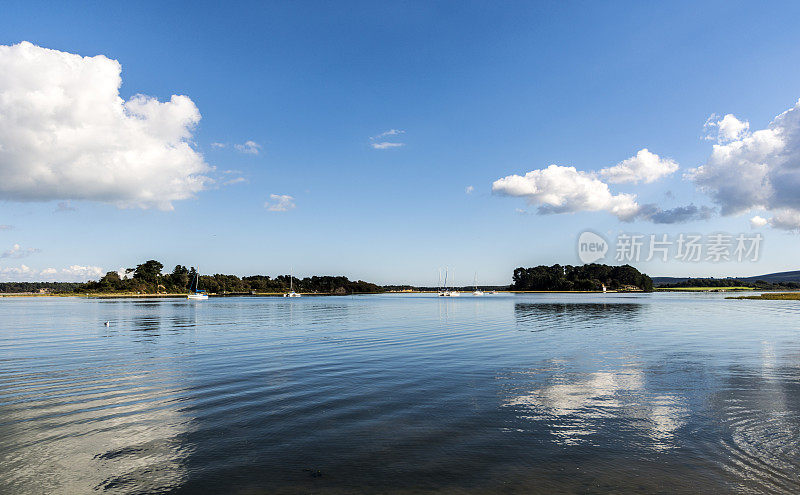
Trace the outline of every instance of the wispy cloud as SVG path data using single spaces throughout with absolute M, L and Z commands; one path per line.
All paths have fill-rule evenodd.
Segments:
M 370 146 L 374 149 L 379 149 L 379 150 L 395 148 L 404 146 L 404 143 L 388 142 L 373 142 Z
M 223 148 L 227 147 L 227 145 L 226 143 L 216 142 L 212 142 L 211 145 L 214 148 Z
M 72 206 L 70 202 L 68 201 L 64 201 L 66 202 L 59 202 L 54 212 L 58 213 L 59 212 L 64 212 L 77 211 L 77 208 Z
M 261 145 L 251 140 L 249 140 L 242 144 L 234 144 L 234 148 L 238 151 L 243 153 L 257 155 L 262 147 Z
M 0 225 L 0 231 L 8 230 L 12 230 L 13 228 L 13 226 L 5 224 L 1 224 L 3 225 Z
M 264 203 L 264 207 L 269 211 L 278 212 L 285 212 L 295 208 L 294 198 L 290 195 L 286 195 L 270 194 L 270 200 Z
M 388 136 L 394 136 L 402 134 L 405 134 L 406 130 L 391 129 L 387 131 L 386 131 L 375 136 L 371 139 L 379 139 Z
M 51 267 L 42 270 L 34 269 L 26 265 L 22 264 L 17 267 L 0 267 L 0 281 L 64 281 L 83 282 L 100 278 L 104 273 L 100 267 L 94 266 L 70 265 L 70 266 L 59 270 Z
M 23 249 L 19 244 L 14 244 L 11 249 L 5 251 L 0 254 L 0 258 L 11 258 L 15 259 L 24 258 L 29 256 L 40 252 L 40 249 L 34 248 L 27 248 Z
M 223 185 L 227 185 L 225 186 L 241 183 L 248 182 L 246 181 L 248 180 L 243 177 L 236 177 L 231 179 L 224 182 L 223 181 Z
M 391 129 L 369 138 L 371 142 L 370 145 L 373 149 L 383 150 L 401 147 L 405 145 L 405 143 L 384 140 L 393 136 L 398 136 L 406 133 L 406 130 Z
M 646 204 L 641 207 L 639 213 L 639 218 L 651 221 L 658 224 L 671 224 L 684 223 L 701 220 L 706 220 L 712 217 L 716 214 L 716 209 L 706 206 L 696 206 L 692 204 L 677 207 L 669 209 L 663 209 L 653 204 Z
M 465 192 L 466 194 L 470 194 L 474 192 L 474 186 L 470 185 L 465 187 Z

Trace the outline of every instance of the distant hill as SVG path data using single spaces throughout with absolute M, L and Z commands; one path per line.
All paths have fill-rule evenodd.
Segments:
M 780 272 L 748 277 L 716 277 L 719 278 L 728 278 L 743 281 L 754 282 L 759 280 L 772 283 L 789 282 L 800 282 L 800 270 L 796 271 Z M 651 277 L 655 286 L 685 282 L 689 277 Z M 690 277 L 692 278 L 712 278 L 710 277 Z
M 800 270 L 796 271 L 780 272 L 757 276 L 751 277 L 740 277 L 739 280 L 751 281 L 762 280 L 773 283 L 784 282 L 800 282 Z

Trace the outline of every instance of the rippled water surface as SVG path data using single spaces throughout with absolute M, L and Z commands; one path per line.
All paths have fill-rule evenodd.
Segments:
M 800 493 L 800 305 L 795 301 L 732 301 L 715 294 L 571 295 L 562 294 L 439 298 L 423 295 L 280 298 L 218 298 L 200 302 L 181 300 L 91 300 L 67 298 L 0 298 L 0 492 L 5 493 L 523 493 Z

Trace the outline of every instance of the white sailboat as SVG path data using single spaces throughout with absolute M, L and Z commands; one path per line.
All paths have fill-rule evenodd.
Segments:
M 474 287 L 473 296 L 483 296 L 484 292 L 478 288 L 477 283 L 477 273 L 475 273 L 474 283 Z
M 444 273 L 444 286 L 439 288 L 438 292 L 438 296 L 443 297 L 456 297 L 461 296 L 459 292 L 455 290 L 447 290 L 447 283 L 448 271 L 445 266 Z M 440 278 L 440 285 L 441 283 L 441 268 L 439 272 Z
M 207 292 L 203 290 L 199 290 L 199 271 L 195 271 L 195 276 L 191 283 L 190 288 L 190 294 L 187 295 L 187 299 L 192 300 L 207 300 L 208 298 Z
M 288 293 L 284 293 L 282 297 L 301 297 L 301 294 L 296 293 L 293 289 L 293 270 L 290 270 L 290 290 Z
M 454 288 L 454 289 L 449 291 L 449 296 L 452 297 L 458 297 L 461 295 L 459 291 Z
M 442 286 L 442 270 L 440 267 L 439 272 L 439 283 L 438 296 L 443 297 L 450 297 L 450 291 L 447 290 L 447 268 L 444 268 L 444 283 Z

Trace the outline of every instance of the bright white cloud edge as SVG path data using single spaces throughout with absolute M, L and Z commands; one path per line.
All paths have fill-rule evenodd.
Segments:
M 192 145 L 192 132 L 202 117 L 190 97 L 175 94 L 165 103 L 147 95 L 136 95 L 125 101 L 118 92 L 122 82 L 120 62 L 101 55 L 90 57 L 39 47 L 27 42 L 0 47 L 0 140 L 0 198 L 15 201 L 87 200 L 110 203 L 120 207 L 172 209 L 174 201 L 192 198 L 213 180 L 205 174 L 212 170 Z
M 770 218 L 756 217 L 750 222 L 754 226 L 769 225 L 778 229 L 800 231 L 800 99 L 793 107 L 776 116 L 765 129 L 751 131 L 749 122 L 740 120 L 730 114 L 707 123 L 705 127 L 717 130 L 717 144 L 713 145 L 712 153 L 703 165 L 688 171 L 685 177 L 692 181 L 701 190 L 707 193 L 720 207 L 722 215 L 736 215 L 753 210 L 762 210 L 772 214 Z

